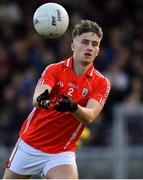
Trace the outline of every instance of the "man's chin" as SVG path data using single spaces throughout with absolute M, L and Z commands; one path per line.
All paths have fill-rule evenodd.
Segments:
M 94 61 L 93 60 L 91 57 L 88 56 L 84 58 L 84 62 L 90 63 Z
M 86 60 L 82 61 L 82 63 L 84 66 L 87 65 L 92 64 L 93 61 L 90 59 L 84 59 Z

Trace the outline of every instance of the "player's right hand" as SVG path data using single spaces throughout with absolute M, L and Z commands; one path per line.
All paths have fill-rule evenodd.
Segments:
M 39 107 L 46 109 L 48 109 L 48 107 L 50 104 L 50 96 L 48 91 L 47 88 L 44 92 L 37 97 L 37 102 Z
M 66 111 L 75 112 L 78 108 L 78 104 L 71 99 L 67 96 L 63 94 L 62 96 L 62 100 L 57 103 L 59 104 L 55 105 L 54 109 L 60 112 L 68 112 Z

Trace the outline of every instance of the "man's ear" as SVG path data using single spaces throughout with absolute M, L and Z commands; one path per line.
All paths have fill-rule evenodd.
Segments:
M 72 41 L 71 46 L 71 50 L 74 51 L 74 43 Z

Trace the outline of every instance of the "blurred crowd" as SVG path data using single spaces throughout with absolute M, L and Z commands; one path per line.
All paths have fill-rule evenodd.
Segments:
M 16 141 L 21 124 L 25 119 L 33 107 L 32 104 L 32 100 L 34 89 L 38 79 L 46 66 L 52 63 L 61 61 L 69 57 L 72 53 L 70 49 L 71 37 L 71 32 L 74 24 L 79 22 L 82 19 L 89 19 L 97 22 L 103 29 L 104 36 L 101 45 L 101 50 L 99 55 L 95 61 L 95 67 L 102 73 L 109 78 L 112 87 L 110 95 L 104 108 L 97 121 L 88 127 L 88 134 L 85 139 L 83 137 L 83 146 L 106 146 L 110 145 L 113 120 L 113 109 L 114 105 L 121 103 L 132 107 L 141 105 L 143 101 L 142 81 L 143 77 L 143 0 L 100 0 L 96 1 L 90 0 L 35 0 L 26 1 L 22 0 L 1 0 L 0 3 L 0 85 L 1 89 L 0 112 L 0 146 L 13 146 Z M 34 12 L 40 5 L 47 2 L 56 2 L 64 6 L 67 10 L 69 14 L 70 22 L 68 30 L 62 37 L 54 40 L 48 40 L 39 36 L 34 29 L 32 20 Z

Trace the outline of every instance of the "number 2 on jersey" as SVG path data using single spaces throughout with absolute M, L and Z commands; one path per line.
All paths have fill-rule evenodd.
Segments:
M 69 88 L 69 90 L 67 94 L 70 96 L 72 96 L 73 92 L 74 92 L 74 88 Z

